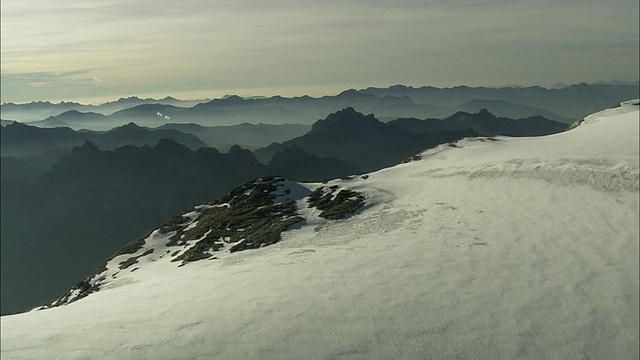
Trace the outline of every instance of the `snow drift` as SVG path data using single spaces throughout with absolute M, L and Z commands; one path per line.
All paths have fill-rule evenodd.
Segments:
M 472 138 L 441 146 L 413 157 L 413 161 L 363 176 L 331 181 L 325 185 L 284 182 L 275 201 L 295 201 L 300 220 L 291 226 L 274 245 L 230 253 L 230 247 L 217 247 L 217 253 L 206 252 L 203 260 L 181 263 L 165 251 L 172 232 L 155 231 L 134 251 L 109 260 L 102 275 L 89 279 L 98 291 L 67 305 L 2 318 L 2 359 L 64 358 L 137 359 L 426 359 L 630 359 L 638 356 L 639 156 L 639 114 L 637 100 L 588 116 L 581 124 L 568 132 L 537 138 Z M 320 187 L 345 189 L 364 196 L 365 204 L 352 216 L 333 221 L 319 216 L 321 211 L 308 203 L 308 193 Z M 194 226 L 202 207 L 185 216 L 184 227 Z M 185 239 L 183 252 L 191 245 Z

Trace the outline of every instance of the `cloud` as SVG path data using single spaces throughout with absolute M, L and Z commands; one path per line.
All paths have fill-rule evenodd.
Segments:
M 379 86 L 400 83 L 411 85 L 492 85 L 504 83 L 536 84 L 606 80 L 638 77 L 638 0 L 615 0 L 605 3 L 588 0 L 576 1 L 473 0 L 451 1 L 438 0 L 370 1 L 282 0 L 218 0 L 152 1 L 96 0 L 91 2 L 28 0 L 2 0 L 2 59 L 3 81 L 5 74 L 30 74 L 35 77 L 44 69 L 45 79 L 19 83 L 15 77 L 12 84 L 47 83 L 73 87 L 83 80 L 97 86 L 96 77 L 115 89 L 129 92 L 161 89 L 166 92 L 202 89 L 244 89 L 313 88 Z M 55 74 L 72 73 L 76 69 L 94 69 L 87 73 L 55 78 Z M 11 94 L 16 89 L 3 85 L 3 89 Z
M 81 69 L 77 70 L 60 72 L 41 71 L 37 72 L 13 73 L 2 73 L 2 82 L 10 84 L 34 84 L 39 87 L 60 82 L 87 82 L 90 78 L 86 76 L 93 70 L 91 69 Z

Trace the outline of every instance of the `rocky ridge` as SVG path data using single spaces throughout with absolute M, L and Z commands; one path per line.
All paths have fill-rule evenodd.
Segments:
M 246 183 L 230 192 L 219 200 L 198 206 L 192 211 L 173 218 L 157 229 L 123 247 L 104 263 L 96 273 L 82 280 L 68 292 L 53 302 L 40 308 L 44 309 L 72 303 L 104 288 L 116 286 L 146 263 L 161 261 L 168 261 L 180 267 L 195 261 L 220 259 L 231 253 L 264 247 L 281 241 L 281 234 L 296 224 L 306 220 L 298 211 L 300 207 L 316 208 L 319 212 L 318 216 L 331 221 L 335 221 L 352 215 L 365 204 L 366 199 L 362 193 L 334 185 L 328 186 L 309 184 L 304 185 L 287 180 L 279 176 L 268 176 Z

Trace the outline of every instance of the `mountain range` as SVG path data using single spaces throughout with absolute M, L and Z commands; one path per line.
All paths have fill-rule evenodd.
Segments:
M 184 101 L 168 98 L 157 100 L 151 99 L 129 98 L 96 106 L 89 106 L 72 103 L 40 103 L 19 104 L 7 103 L 0 106 L 1 117 L 5 123 L 9 120 L 27 121 L 34 125 L 45 127 L 67 126 L 73 129 L 106 130 L 132 122 L 140 125 L 154 128 L 169 123 L 191 123 L 207 126 L 234 125 L 245 122 L 271 124 L 303 124 L 310 125 L 328 114 L 350 106 L 362 113 L 375 113 L 381 121 L 387 121 L 399 118 L 442 118 L 458 111 L 474 112 L 484 108 L 500 117 L 523 118 L 541 115 L 549 119 L 570 124 L 592 112 L 639 96 L 639 87 L 635 85 L 607 84 L 577 84 L 561 88 L 519 87 L 494 88 L 461 86 L 452 88 L 414 87 L 399 85 L 384 88 L 348 89 L 336 95 L 314 98 L 307 96 L 288 98 L 277 96 L 266 98 L 242 98 L 238 96 L 229 96 L 208 101 Z
M 74 102 L 66 102 L 54 103 L 47 101 L 36 101 L 22 104 L 12 103 L 3 103 L 0 107 L 3 119 L 13 119 L 21 121 L 36 121 L 41 120 L 67 112 L 72 116 L 76 113 L 91 113 L 99 115 L 108 115 L 121 110 L 145 104 L 154 104 L 169 105 L 179 107 L 190 107 L 209 100 L 181 100 L 170 97 L 166 97 L 162 99 L 142 98 L 133 96 L 95 105 L 87 105 Z
M 91 271 L 95 262 L 122 246 L 122 239 L 142 234 L 147 229 L 194 205 L 223 195 L 238 184 L 263 175 L 264 171 L 250 151 L 233 146 L 226 154 L 211 148 L 202 148 L 196 151 L 169 139 L 162 139 L 154 147 L 129 145 L 106 151 L 100 150 L 90 141 L 58 159 L 51 160 L 45 156 L 30 158 L 24 163 L 14 158 L 2 159 L 2 252 L 2 313 L 13 312 L 32 306 L 33 302 L 49 298 L 75 281 L 79 274 Z M 49 165 L 50 169 L 43 171 L 39 166 Z
M 590 115 L 572 129 L 548 136 L 531 137 L 473 136 L 417 153 L 404 163 L 373 172 L 321 182 L 301 183 L 271 176 L 261 176 L 212 201 L 196 206 L 157 226 L 95 265 L 97 269 L 37 311 L 1 317 L 2 355 L 13 359 L 42 358 L 148 358 L 285 359 L 402 358 L 546 359 L 587 358 L 629 359 L 638 356 L 640 199 L 639 104 L 638 100 Z M 347 109 L 316 124 L 309 134 L 321 133 L 337 126 L 348 128 L 355 122 L 380 127 L 376 119 Z M 82 158 L 99 150 L 87 143 L 71 155 Z M 96 228 L 87 238 L 100 234 L 104 229 Z M 177 147 L 167 142 L 158 148 Z M 251 153 L 232 148 L 238 155 Z
M 214 147 L 221 151 L 228 151 L 234 144 L 249 149 L 256 149 L 277 141 L 284 141 L 304 134 L 309 130 L 310 126 L 294 124 L 274 125 L 245 123 L 231 126 L 206 127 L 195 124 L 166 124 L 157 128 L 140 127 L 132 122 L 112 129 L 108 131 L 91 131 L 87 130 L 75 131 L 68 127 L 43 128 L 18 122 L 13 122 L 0 128 L 0 143 L 2 156 L 20 157 L 37 155 L 49 151 L 69 151 L 74 147 L 81 146 L 87 139 L 103 150 L 112 150 L 118 147 L 127 145 L 144 146 L 154 146 L 161 138 L 172 139 L 194 150 L 204 147 Z
M 209 146 L 194 135 L 171 129 L 148 129 L 142 128 L 133 123 L 114 128 L 106 132 L 96 132 L 86 131 L 78 132 L 66 127 L 44 128 L 26 125 L 22 123 L 16 122 L 0 128 L 0 143 L 2 156 L 20 157 L 37 155 L 49 151 L 69 151 L 73 148 L 81 146 L 85 141 L 90 141 L 103 150 L 111 150 L 125 145 L 144 146 L 152 146 L 162 139 L 172 139 L 194 150 Z
M 460 113 L 454 115 L 458 122 L 446 120 L 407 120 L 383 123 L 373 115 L 364 115 L 348 107 L 315 123 L 307 134 L 252 152 L 235 145 L 225 153 L 200 145 L 196 137 L 170 129 L 146 129 L 130 124 L 102 133 L 56 128 L 39 128 L 17 123 L 2 128 L 2 252 L 2 313 L 21 311 L 47 301 L 89 271 L 98 258 L 103 258 L 124 244 L 122 240 L 141 235 L 148 228 L 158 224 L 185 209 L 210 200 L 255 177 L 270 175 L 281 175 L 296 181 L 322 181 L 376 170 L 403 162 L 422 150 L 446 143 L 452 143 L 465 137 L 477 136 L 477 132 L 464 124 L 472 124 L 489 136 L 500 135 L 505 129 L 515 132 L 532 131 L 531 135 L 566 130 L 565 124 L 539 119 L 539 128 L 522 128 L 528 121 L 498 118 L 484 110 L 476 114 Z M 37 145 L 42 152 L 50 145 L 49 151 L 30 156 L 6 157 L 6 153 L 31 150 Z M 239 125 L 236 129 L 276 129 L 282 126 L 258 125 Z M 72 150 L 64 150 L 72 141 L 85 141 Z M 163 134 L 170 134 L 172 139 L 155 140 Z M 196 125 L 189 125 L 199 131 L 207 130 Z M 124 143 L 136 144 L 115 147 Z M 415 126 L 404 126 L 408 121 Z M 40 244 L 46 238 L 46 246 Z
M 339 159 L 355 165 L 356 172 L 362 173 L 377 170 L 398 163 L 421 150 L 433 147 L 438 144 L 456 141 L 464 137 L 481 135 L 488 136 L 502 135 L 515 136 L 535 136 L 556 133 L 567 129 L 568 125 L 539 117 L 516 119 L 498 118 L 485 109 L 474 114 L 459 112 L 442 120 L 434 119 L 397 119 L 384 124 L 373 116 L 360 114 L 352 108 L 347 108 L 316 122 L 309 133 L 282 143 L 275 143 L 254 152 L 259 161 L 267 164 L 285 148 L 296 147 L 318 157 Z

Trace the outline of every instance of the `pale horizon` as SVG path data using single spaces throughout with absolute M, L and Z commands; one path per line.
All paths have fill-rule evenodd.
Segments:
M 460 85 L 498 87 L 508 84 L 550 87 L 557 83 L 591 83 L 615 80 L 634 83 L 639 77 L 639 3 L 635 0 L 616 0 L 605 3 L 588 3 L 572 0 L 560 3 L 546 0 L 538 2 L 494 0 L 466 0 L 453 3 L 444 0 L 382 2 L 349 0 L 343 2 L 278 0 L 267 3 L 255 0 L 227 1 L 188 0 L 183 2 L 104 0 L 82 3 L 65 0 L 53 2 L 42 0 L 3 0 L 1 4 L 1 102 L 27 103 L 34 101 L 102 102 L 129 96 L 150 97 L 217 98 L 227 94 L 274 96 L 331 95 L 350 88 L 385 87 L 392 85 L 451 87 Z

